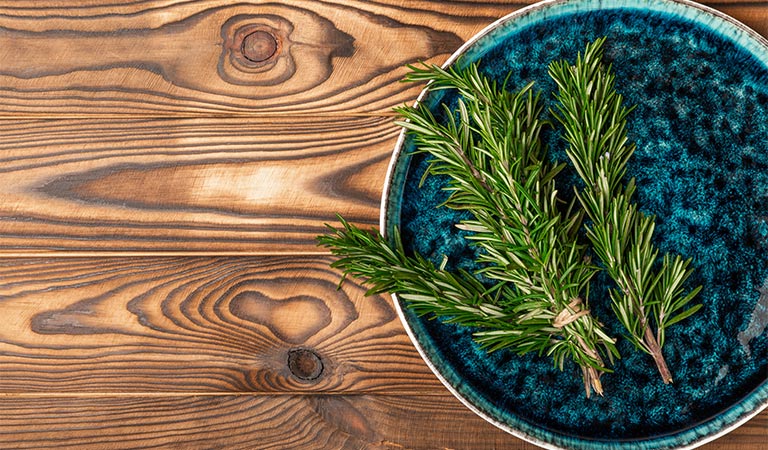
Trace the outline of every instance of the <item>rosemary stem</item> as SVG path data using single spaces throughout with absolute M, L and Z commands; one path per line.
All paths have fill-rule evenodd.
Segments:
M 602 396 L 604 392 L 600 378 L 601 373 L 593 367 L 581 365 L 587 398 L 589 398 L 592 390 L 599 395 Z M 581 337 L 577 335 L 576 338 L 581 349 L 596 360 L 602 365 L 605 363 L 597 352 L 584 341 Z
M 644 344 L 652 357 L 665 384 L 670 384 L 674 380 L 667 365 L 660 346 L 653 332 L 649 326 L 646 325 L 644 335 Z

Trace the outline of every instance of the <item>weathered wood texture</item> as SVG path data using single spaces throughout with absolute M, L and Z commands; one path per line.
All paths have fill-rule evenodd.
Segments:
M 362 449 L 391 450 L 401 449 L 508 450 L 531 450 L 537 448 L 497 429 L 472 413 L 447 393 L 441 396 L 425 396 L 357 395 L 344 397 L 328 395 L 306 396 L 210 396 L 128 397 L 0 398 L 0 447 L 6 449 L 29 448 L 125 449 L 140 448 L 201 449 L 288 449 L 305 450 Z M 744 426 L 738 434 L 733 433 L 700 448 L 704 450 L 727 450 L 764 449 L 765 428 L 768 423 L 764 415 Z
M 496 19 L 531 1 L 490 1 L 463 3 L 432 1 L 336 1 L 330 2 L 282 1 L 155 1 L 120 4 L 50 1 L 0 1 L 0 116 L 11 117 L 25 115 L 60 117 L 66 115 L 197 115 L 291 113 L 384 113 L 397 104 L 412 101 L 419 87 L 396 82 L 403 77 L 405 64 L 421 60 L 441 62 L 471 36 Z M 744 21 L 758 32 L 768 36 L 768 23 L 764 1 L 716 2 L 712 5 Z M 239 57 L 238 33 L 247 28 L 262 30 L 277 37 L 274 54 L 262 50 L 256 62 Z
M 7 116 L 30 114 L 46 116 L 108 114 L 163 115 L 265 113 L 371 112 L 379 113 L 415 97 L 418 87 L 396 83 L 404 75 L 404 64 L 447 56 L 484 26 L 519 6 L 508 2 L 487 2 L 465 7 L 439 2 L 367 2 L 245 1 L 218 1 L 174 1 L 134 2 L 123 5 L 91 5 L 78 2 L 4 2 L 0 6 L 0 55 L 4 62 L 0 69 L 0 114 Z M 263 62 L 249 62 L 237 57 L 238 49 L 234 37 L 243 26 L 257 27 L 278 37 L 277 53 Z
M 189 393 L 340 392 L 432 393 L 444 391 L 404 333 L 389 297 L 364 297 L 365 290 L 350 280 L 339 291 L 340 272 L 330 269 L 331 257 L 176 258 L 0 259 L 0 371 L 0 393 L 112 393 L 185 392 Z M 289 355 L 298 350 L 308 350 L 319 357 L 320 371 L 314 375 L 290 370 Z
M 380 196 L 386 169 L 399 131 L 389 117 L 292 118 L 265 119 L 93 120 L 41 120 L 0 122 L 0 253 L 20 253 L 32 251 L 172 251 L 214 253 L 228 252 L 249 253 L 324 252 L 316 246 L 315 238 L 338 213 L 357 223 L 371 225 L 378 223 Z
M 81 398 L 0 398 L 0 447 L 5 449 L 26 448 L 128 449 L 135 448 L 208 449 L 304 449 L 309 450 L 360 449 L 394 450 L 399 449 L 502 449 L 533 450 L 535 446 L 523 442 L 486 423 L 450 396 L 328 396 L 241 396 L 142 398 L 125 397 Z M 423 429 L 415 429 L 413 424 L 424 424 Z

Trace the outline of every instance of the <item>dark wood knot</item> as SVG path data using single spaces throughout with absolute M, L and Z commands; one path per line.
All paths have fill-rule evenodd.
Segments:
M 288 367 L 292 374 L 297 378 L 303 381 L 312 381 L 318 379 L 321 375 L 324 369 L 323 361 L 318 354 L 311 350 L 302 348 L 293 349 L 288 352 Z
M 241 49 L 243 56 L 248 60 L 257 63 L 263 62 L 271 58 L 276 54 L 278 47 L 277 38 L 272 34 L 266 31 L 254 31 L 243 38 Z
M 250 24 L 241 27 L 235 31 L 233 36 L 229 39 L 227 46 L 231 52 L 234 62 L 244 67 L 257 68 L 273 62 L 279 57 L 282 44 L 278 32 L 270 27 L 259 24 Z

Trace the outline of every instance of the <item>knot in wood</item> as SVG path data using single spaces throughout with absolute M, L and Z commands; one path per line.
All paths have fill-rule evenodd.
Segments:
M 233 32 L 233 35 L 227 39 L 225 46 L 230 53 L 233 63 L 240 68 L 245 70 L 269 66 L 275 62 L 280 54 L 282 43 L 280 31 L 263 24 L 249 24 L 239 28 Z
M 250 61 L 257 63 L 263 62 L 271 58 L 277 53 L 278 45 L 277 38 L 272 34 L 266 31 L 258 30 L 244 36 L 241 46 L 241 50 L 243 57 Z
M 302 348 L 293 349 L 288 352 L 288 366 L 293 376 L 303 381 L 312 381 L 318 379 L 321 375 L 324 369 L 323 361 L 318 354 L 311 350 Z

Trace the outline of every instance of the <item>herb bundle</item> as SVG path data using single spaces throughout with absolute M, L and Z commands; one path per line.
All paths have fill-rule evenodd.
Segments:
M 469 232 L 467 239 L 478 248 L 477 273 L 450 272 L 419 255 L 406 253 L 396 228 L 388 239 L 374 230 L 363 231 L 341 218 L 342 228 L 329 227 L 330 232 L 317 240 L 340 258 L 331 265 L 372 285 L 367 294 L 387 292 L 398 295 L 419 315 L 432 314 L 447 321 L 477 328 L 473 338 L 489 351 L 508 349 L 521 355 L 531 352 L 549 356 L 561 370 L 568 359 L 581 368 L 586 394 L 603 392 L 600 375 L 611 370 L 606 361 L 619 356 L 615 343 L 589 309 L 589 284 L 594 275 L 604 268 L 619 286 L 611 292 L 612 306 L 635 345 L 653 355 L 666 383 L 672 379 L 661 355 L 665 328 L 695 312 L 694 306 L 670 318 L 696 295 L 698 288 L 683 296 L 683 283 L 690 274 L 689 261 L 665 256 L 660 269 L 654 272 L 658 251 L 652 247 L 653 218 L 640 213 L 631 202 L 635 182 L 622 186 L 626 164 L 635 148 L 626 143 L 625 126 L 627 113 L 614 89 L 613 74 L 601 64 L 603 38 L 589 45 L 573 66 L 558 61 L 550 65 L 550 74 L 559 87 L 556 119 L 565 129 L 569 158 L 586 185 L 571 202 L 562 201 L 554 182 L 564 165 L 550 163 L 540 135 L 550 124 L 541 120 L 543 106 L 531 83 L 514 93 L 482 76 L 476 64 L 444 69 L 434 66 L 411 67 L 405 81 L 427 82 L 430 90 L 453 89 L 459 94 L 456 110 L 445 109 L 448 120 L 443 124 L 423 105 L 395 109 L 404 120 L 397 122 L 410 133 L 419 152 L 428 153 L 432 160 L 424 176 L 447 176 L 449 197 L 441 206 L 469 212 L 472 217 L 455 225 Z M 603 264 L 602 268 L 592 263 L 580 232 L 584 228 L 591 247 Z

